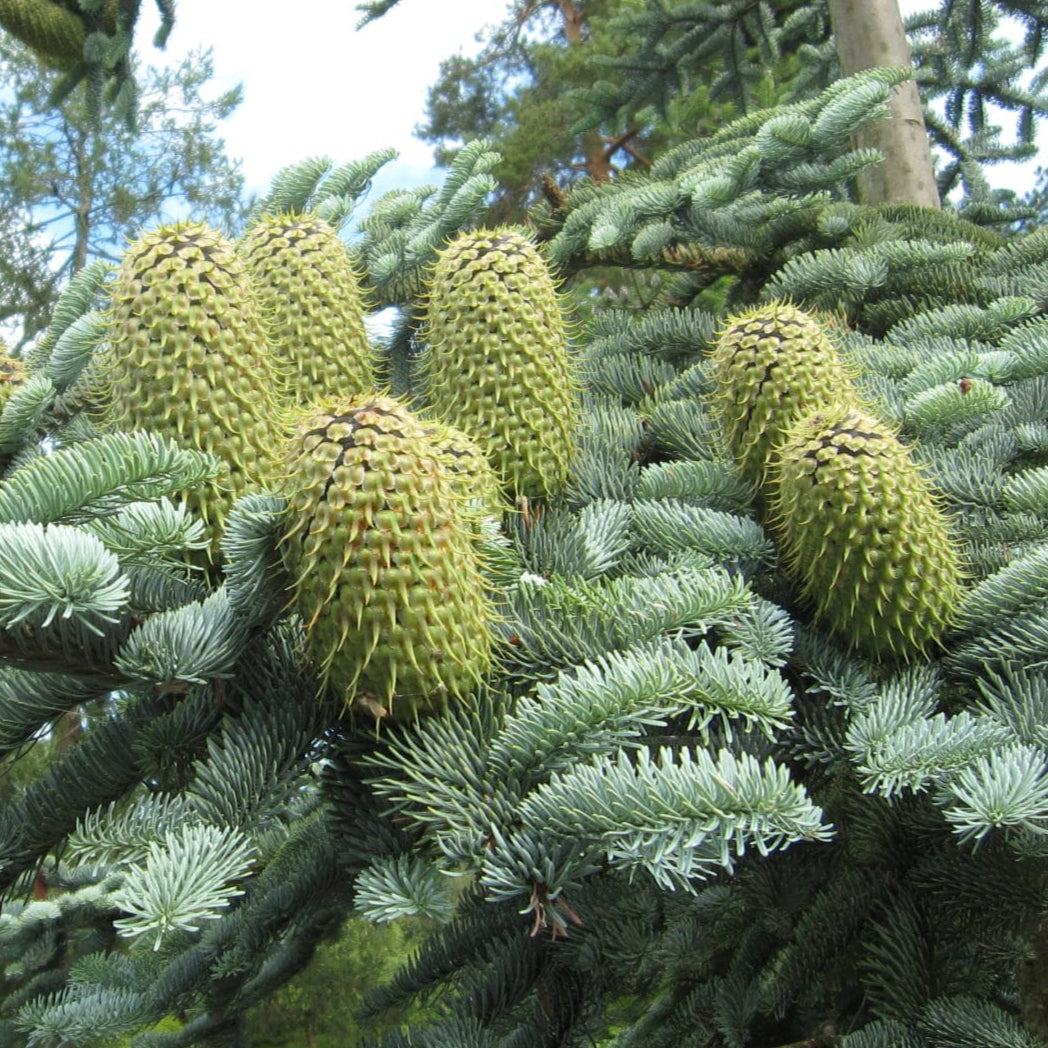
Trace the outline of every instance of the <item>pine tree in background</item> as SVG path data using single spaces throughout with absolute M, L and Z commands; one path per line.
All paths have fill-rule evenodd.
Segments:
M 793 0 L 771 3 L 760 0 L 719 0 L 711 3 L 643 2 L 623 11 L 616 20 L 617 33 L 633 41 L 629 49 L 613 66 L 614 75 L 583 93 L 590 115 L 577 126 L 603 126 L 612 134 L 645 110 L 662 115 L 696 83 L 704 84 L 712 103 L 732 102 L 742 114 L 766 103 L 768 76 L 777 77 L 778 100 L 795 103 L 830 85 L 838 75 L 854 73 L 868 62 L 908 64 L 906 41 L 895 39 L 885 23 L 898 16 L 893 0 L 851 4 L 850 0 Z M 1048 23 L 1048 11 L 1043 4 L 994 0 L 939 0 L 904 21 L 927 131 L 942 157 L 935 174 L 941 199 L 959 188 L 974 208 L 993 195 L 986 181 L 985 166 L 1036 155 L 1035 123 L 1046 111 L 1043 44 Z M 1005 31 L 1006 21 L 1018 27 L 1022 40 Z
M 49 96 L 59 76 L 28 49 L 0 31 L 0 79 L 5 89 L 0 102 L 0 315 L 4 333 L 16 353 L 32 343 L 48 325 L 56 300 L 71 276 L 97 259 L 117 261 L 127 243 L 141 231 L 183 213 L 231 232 L 240 229 L 250 204 L 244 201 L 244 180 L 237 161 L 227 155 L 220 127 L 241 102 L 242 89 L 215 90 L 211 52 L 195 50 L 174 67 L 138 69 L 140 83 L 133 129 L 108 109 L 100 115 L 88 113 L 86 91 L 77 91 L 56 106 Z
M 502 221 L 542 193 L 541 173 L 550 173 L 560 187 L 584 177 L 599 181 L 622 169 L 647 168 L 659 153 L 712 130 L 729 120 L 776 103 L 798 102 L 873 63 L 916 67 L 915 83 L 900 85 L 888 120 L 864 130 L 864 143 L 894 154 L 896 162 L 864 173 L 860 189 L 871 203 L 897 199 L 900 185 L 907 183 L 906 198 L 933 206 L 937 197 L 964 195 L 973 209 L 996 197 L 1015 200 L 1014 192 L 992 192 L 985 167 L 1036 155 L 1035 124 L 1046 113 L 1044 42 L 1048 13 L 1044 4 L 1003 0 L 930 0 L 902 23 L 896 0 L 511 0 L 500 23 L 486 30 L 477 56 L 446 58 L 430 91 L 425 121 L 415 133 L 434 145 L 437 163 L 445 163 L 464 143 L 486 136 L 505 157 L 497 170 L 506 186 L 493 203 Z M 404 0 L 359 3 L 365 23 L 381 17 Z M 938 150 L 938 171 L 933 176 L 926 146 L 926 128 Z
M 223 464 L 172 434 L 98 432 L 82 405 L 105 358 L 111 277 L 96 269 L 76 278 L 0 416 L 0 750 L 13 765 L 70 706 L 90 708 L 92 729 L 0 806 L 0 953 L 6 961 L 8 1041 L 154 1047 L 245 1043 L 244 1015 L 309 962 L 317 943 L 352 913 L 380 922 L 420 913 L 441 925 L 389 984 L 360 1003 L 365 1015 L 428 1001 L 431 1023 L 382 1037 L 382 1047 L 636 1046 L 910 1048 L 1048 1045 L 1046 829 L 1048 825 L 1048 237 L 997 232 L 1009 216 L 983 209 L 978 225 L 948 210 L 855 204 L 853 177 L 880 157 L 851 147 L 856 133 L 883 113 L 903 70 L 877 70 L 841 81 L 809 100 L 756 113 L 660 157 L 648 173 L 580 187 L 536 207 L 530 223 L 546 264 L 560 277 L 605 265 L 658 274 L 659 299 L 643 312 L 597 307 L 570 347 L 584 387 L 566 489 L 506 504 L 468 497 L 427 402 L 419 300 L 439 248 L 483 210 L 496 157 L 480 142 L 459 153 L 442 186 L 382 196 L 358 223 L 357 260 L 373 303 L 405 311 L 378 362 L 383 381 L 424 420 L 411 463 L 389 447 L 420 432 L 390 408 L 378 437 L 343 412 L 297 438 L 327 478 L 304 524 L 280 484 L 246 493 L 227 511 L 212 573 L 192 570 L 205 527 L 177 494 L 213 483 Z M 737 317 L 789 300 L 837 350 L 863 417 L 835 416 L 829 437 L 793 435 L 841 405 L 801 398 L 767 472 L 743 475 L 717 410 L 714 349 Z M 365 668 L 402 661 L 411 683 L 439 681 L 440 645 L 395 649 L 390 638 L 435 636 L 419 617 L 443 610 L 433 593 L 411 602 L 455 521 L 476 550 L 491 606 L 488 669 L 402 722 L 343 707 L 368 696 Z M 955 554 L 965 577 L 933 636 L 870 648 L 829 627 L 802 580 L 777 487 L 789 461 L 796 490 L 829 491 L 834 541 L 857 606 L 898 610 Z M 314 161 L 285 171 L 261 208 L 347 222 L 382 155 L 340 168 Z M 359 667 L 330 692 L 306 632 L 331 606 L 346 666 L 355 625 L 370 624 Z M 289 543 L 339 569 L 323 577 L 325 606 L 304 614 L 287 573 Z M 896 527 L 931 508 L 946 520 L 931 552 Z M 756 353 L 738 379 L 760 387 L 780 366 Z M 205 298 L 177 288 L 179 311 L 207 325 Z M 410 502 L 429 511 L 422 527 L 395 510 Z M 345 504 L 359 506 L 364 523 L 339 517 Z M 753 337 L 788 341 L 770 326 Z

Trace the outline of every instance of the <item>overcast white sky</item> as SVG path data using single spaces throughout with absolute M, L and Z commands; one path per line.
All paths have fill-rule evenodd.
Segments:
M 178 60 L 193 48 L 210 46 L 214 50 L 215 80 L 223 89 L 239 82 L 244 84 L 244 102 L 222 128 L 229 156 L 241 158 L 249 191 L 265 191 L 273 175 L 286 165 L 319 155 L 331 156 L 337 163 L 358 159 L 375 150 L 390 147 L 397 149 L 401 158 L 389 165 L 375 188 L 430 180 L 432 147 L 413 138 L 413 129 L 423 118 L 427 89 L 436 79 L 441 60 L 461 50 L 467 53 L 477 50 L 476 35 L 486 24 L 500 21 L 508 0 L 404 0 L 387 15 L 357 32 L 356 0 L 293 0 L 279 5 L 208 0 L 178 0 L 174 27 L 165 52 L 158 52 L 150 43 L 158 21 L 155 5 L 145 0 L 137 45 L 140 58 L 151 65 Z
M 274 10 L 270 4 L 204 0 L 178 0 L 175 26 L 165 53 L 175 61 L 194 47 L 213 46 L 217 81 L 223 88 L 242 81 L 245 93 L 243 104 L 222 129 L 229 155 L 241 158 L 249 191 L 264 191 L 275 173 L 284 166 L 317 155 L 329 155 L 338 163 L 360 158 L 374 150 L 392 146 L 401 157 L 385 167 L 376 180 L 376 194 L 394 186 L 440 179 L 431 169 L 431 148 L 413 137 L 413 129 L 423 118 L 427 89 L 436 79 L 440 60 L 461 50 L 467 53 L 476 50 L 476 35 L 486 24 L 501 21 L 509 0 L 403 0 L 385 17 L 357 32 L 356 0 L 299 0 L 280 5 L 278 17 L 251 18 L 253 10 Z M 144 3 L 138 54 L 147 62 L 161 63 L 165 57 L 148 44 L 157 21 L 155 5 Z M 992 181 L 1024 190 L 1033 184 L 1034 162 L 1022 166 L 1008 165 L 992 170 Z M 934 0 L 899 0 L 904 14 L 933 5 Z

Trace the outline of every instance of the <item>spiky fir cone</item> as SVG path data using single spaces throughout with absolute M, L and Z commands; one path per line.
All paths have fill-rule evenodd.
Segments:
M 486 456 L 476 441 L 460 430 L 437 421 L 425 420 L 423 424 L 428 437 L 433 443 L 438 456 L 447 469 L 456 495 L 465 501 L 476 517 L 500 517 L 505 507 L 499 480 Z
M 852 376 L 819 323 L 807 313 L 787 303 L 774 302 L 731 317 L 721 332 L 711 357 L 714 392 L 710 408 L 727 440 L 728 448 L 746 479 L 758 486 L 763 483 L 772 452 L 792 422 L 824 405 L 847 401 L 859 406 L 859 397 L 852 384 Z
M 336 396 L 349 396 L 375 388 L 375 357 L 365 330 L 363 300 L 356 268 L 344 242 L 327 222 L 313 215 L 281 214 L 263 217 L 248 230 L 238 247 L 261 302 L 273 351 L 290 365 L 290 396 L 298 406 Z
M 82 60 L 86 31 L 83 19 L 67 7 L 49 0 L 0 0 L 0 26 L 28 45 L 49 64 L 61 69 L 70 69 Z
M 555 493 L 565 485 L 575 451 L 580 412 L 578 376 L 569 350 L 562 304 L 549 269 L 533 242 L 519 231 L 506 228 L 460 233 L 440 254 L 428 285 L 423 330 L 425 346 L 419 361 L 426 402 L 435 413 L 475 438 L 510 495 L 531 497 Z
M 111 289 L 109 344 L 102 381 L 102 424 L 127 431 L 146 430 L 171 437 L 185 446 L 213 454 L 224 464 L 218 483 L 189 494 L 188 501 L 200 512 L 216 542 L 232 502 L 246 492 L 272 483 L 282 432 L 275 396 L 283 381 L 268 347 L 252 288 L 232 245 L 221 233 L 198 223 L 168 225 L 147 233 L 126 250 Z
M 13 393 L 25 380 L 25 370 L 20 360 L 12 357 L 8 354 L 4 345 L 0 342 L 0 411 L 4 407 Z
M 961 557 L 947 517 L 932 488 L 906 448 L 883 422 L 847 403 L 813 413 L 793 425 L 773 459 L 770 475 L 770 517 L 785 565 L 814 607 L 816 616 L 851 647 L 874 657 L 908 658 L 933 646 L 954 619 L 962 588 Z
M 307 653 L 323 678 L 353 712 L 406 719 L 442 708 L 448 700 L 467 696 L 482 681 L 492 662 L 491 605 L 482 575 L 477 532 L 464 498 L 455 492 L 454 481 L 429 430 L 396 400 L 374 394 L 306 414 L 294 431 L 286 461 L 286 490 L 289 506 L 284 556 L 293 581 L 294 604 L 305 624 Z

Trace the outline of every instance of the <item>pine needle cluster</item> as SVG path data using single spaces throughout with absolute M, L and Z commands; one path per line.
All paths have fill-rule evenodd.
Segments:
M 287 576 L 288 498 L 262 486 L 231 503 L 208 571 L 194 566 L 210 537 L 186 493 L 212 483 L 222 463 L 163 434 L 99 432 L 75 382 L 105 362 L 105 272 L 85 273 L 70 289 L 0 416 L 0 758 L 11 782 L 0 804 L 0 933 L 10 1029 L 29 1043 L 172 1048 L 241 1038 L 245 1012 L 289 979 L 350 913 L 379 922 L 422 913 L 440 926 L 388 985 L 360 1003 L 362 1020 L 407 1001 L 431 1001 L 432 1024 L 376 1040 L 376 1045 L 757 1048 L 802 1043 L 843 1048 L 1046 1045 L 1048 737 L 1048 237 L 1003 234 L 955 214 L 855 205 L 847 181 L 875 158 L 849 150 L 850 137 L 884 102 L 899 76 L 882 72 L 842 81 L 810 103 L 758 113 L 611 186 L 580 185 L 558 208 L 533 215 L 546 260 L 566 277 L 600 264 L 657 271 L 662 292 L 646 310 L 598 309 L 570 346 L 583 383 L 570 472 L 561 490 L 496 507 L 485 488 L 470 527 L 496 613 L 482 626 L 491 664 L 459 700 L 397 723 L 359 724 L 324 694 Z M 741 471 L 712 400 L 714 347 L 729 313 L 785 299 L 808 312 L 949 517 L 966 576 L 947 632 L 907 659 L 856 650 L 825 627 L 791 571 L 753 475 Z M 478 144 L 433 192 L 387 194 L 360 220 L 355 262 L 374 301 L 405 312 L 377 366 L 423 401 L 418 295 L 443 240 L 479 213 L 491 156 Z M 380 156 L 346 170 L 313 161 L 283 173 L 263 211 L 309 210 L 346 223 Z M 86 725 L 72 746 L 13 781 L 72 713 Z

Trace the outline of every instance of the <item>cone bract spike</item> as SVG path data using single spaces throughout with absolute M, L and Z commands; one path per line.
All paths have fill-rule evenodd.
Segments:
M 357 272 L 347 247 L 333 227 L 317 216 L 296 214 L 266 215 L 247 231 L 238 247 L 262 305 L 273 352 L 289 364 L 292 402 L 301 405 L 335 396 L 346 396 L 364 392 L 375 387 L 375 358 L 365 330 L 363 300 Z
M 305 625 L 307 653 L 325 682 L 353 712 L 404 719 L 442 708 L 451 699 L 466 697 L 481 681 L 491 665 L 491 604 L 481 571 L 480 548 L 472 517 L 428 428 L 396 400 L 380 395 L 367 395 L 304 413 L 291 438 L 285 463 L 288 527 L 282 548 L 293 582 L 293 602 Z
M 538 496 L 555 492 L 565 485 L 574 454 L 579 414 L 579 382 L 569 349 L 562 305 L 549 268 L 532 241 L 518 230 L 502 229 L 461 233 L 441 252 L 429 282 L 423 332 L 426 344 L 419 362 L 426 402 L 436 414 L 461 428 L 477 441 L 511 495 Z
M 188 496 L 217 540 L 231 503 L 241 495 L 271 482 L 281 432 L 274 395 L 283 382 L 266 341 L 258 308 L 247 277 L 232 245 L 221 233 L 198 223 L 168 225 L 145 234 L 126 250 L 110 292 L 109 346 L 102 377 L 101 424 L 128 431 L 147 430 L 173 438 L 184 445 L 216 455 L 223 464 L 218 483 Z
M 933 646 L 953 621 L 963 587 L 961 559 L 949 522 L 924 474 L 890 428 L 871 415 L 847 403 L 816 411 L 791 426 L 773 458 L 769 478 L 771 519 L 786 567 L 798 581 L 805 597 L 812 601 L 816 616 L 847 643 L 871 657 L 909 658 Z
M 711 407 L 727 440 L 729 450 L 747 480 L 760 485 L 764 480 L 771 453 L 793 421 L 823 405 L 847 401 L 859 406 L 859 397 L 852 385 L 852 377 L 826 333 L 813 317 L 792 305 L 776 301 L 731 317 L 721 332 L 711 357 L 715 389 Z

